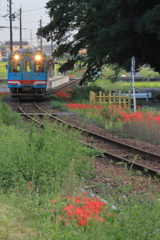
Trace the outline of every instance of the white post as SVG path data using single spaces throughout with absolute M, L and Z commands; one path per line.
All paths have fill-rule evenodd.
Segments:
M 56 76 L 56 63 L 54 65 L 54 76 Z M 55 57 L 55 62 L 56 62 L 56 58 Z
M 136 58 L 132 57 L 131 62 L 132 66 L 131 64 L 131 76 L 132 82 L 133 96 L 134 111 L 135 113 L 136 111 L 136 98 L 134 85 L 134 81 L 135 67 L 135 59 Z

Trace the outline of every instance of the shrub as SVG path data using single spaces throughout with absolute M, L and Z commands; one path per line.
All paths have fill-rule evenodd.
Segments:
M 72 94 L 72 100 L 73 102 L 82 101 L 86 100 L 89 101 L 89 97 L 90 91 L 92 91 L 96 93 L 99 93 L 99 91 L 105 91 L 102 88 L 95 85 L 89 85 L 91 86 L 77 87 L 73 87 Z

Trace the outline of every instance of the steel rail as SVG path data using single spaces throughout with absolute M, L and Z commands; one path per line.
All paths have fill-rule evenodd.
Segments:
M 59 122 L 64 123 L 62 124 L 66 124 L 71 128 L 73 128 L 81 131 L 95 137 L 100 138 L 100 139 L 109 141 L 113 143 L 119 144 L 122 147 L 129 148 L 148 155 L 153 156 L 160 159 L 160 156 L 156 154 L 151 153 L 147 151 L 145 151 L 141 149 L 134 147 L 131 146 L 126 144 L 120 143 L 118 141 L 108 138 L 105 137 L 101 135 L 96 134 L 87 130 L 76 126 L 72 124 L 66 122 L 58 118 L 52 114 L 47 114 Z M 147 169 L 149 173 L 150 173 L 153 175 L 157 175 L 158 177 L 160 176 L 160 172 L 159 172 L 154 169 L 150 168 L 146 166 L 135 162 L 131 160 L 126 160 L 128 159 L 123 158 L 104 150 L 100 148 L 98 148 L 92 145 L 82 141 L 80 142 L 86 145 L 91 148 L 97 149 L 102 152 L 105 156 L 113 159 L 117 161 L 125 162 L 134 166 L 137 168 L 142 170 Z M 42 109 L 36 104 L 39 109 L 45 113 L 45 112 L 47 112 Z
M 158 158 L 160 162 L 160 155 L 149 152 L 142 149 L 138 148 L 135 147 L 124 143 L 118 142 L 118 141 L 104 136 L 82 128 L 66 122 L 60 119 L 55 116 L 53 115 L 55 114 L 49 114 L 50 116 L 55 118 L 57 120 L 65 124 L 67 124 L 76 129 L 86 133 L 90 135 L 91 136 L 98 138 L 102 140 L 108 141 L 118 145 L 122 147 L 131 148 L 129 149 L 134 150 L 140 153 L 145 154 L 151 157 L 153 157 L 157 159 Z M 45 112 L 47 112 L 42 109 L 37 105 L 37 109 L 38 107 L 39 109 L 40 110 L 45 113 Z
M 0 82 L 6 82 L 6 84 L 8 80 L 6 79 L 0 79 Z
M 44 125 L 37 120 L 32 117 L 31 114 L 27 113 L 21 108 L 20 104 L 20 100 L 18 100 L 18 107 L 21 112 L 26 116 L 31 119 L 35 122 L 39 124 L 40 125 L 42 126 L 40 127 L 44 127 Z

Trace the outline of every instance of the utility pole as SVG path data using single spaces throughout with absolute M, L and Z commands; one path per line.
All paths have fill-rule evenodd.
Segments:
M 131 88 L 133 92 L 133 100 L 134 108 L 134 112 L 136 112 L 136 98 L 135 91 L 134 82 L 135 68 L 135 59 L 133 56 L 131 59 Z
M 52 79 L 54 73 L 55 76 L 55 69 L 53 71 L 53 68 L 55 68 L 55 65 L 53 62 L 53 55 L 52 57 L 53 49 L 53 33 L 51 29 L 51 55 L 50 56 L 51 62 L 49 74 Z M 50 18 L 50 22 L 51 22 L 53 18 Z
M 52 52 L 53 54 L 53 34 L 51 29 L 51 59 L 53 59 Z M 51 22 L 53 18 L 50 18 L 50 22 Z
M 53 35 L 51 30 L 51 58 L 53 58 L 52 54 L 53 52 Z
M 22 49 L 22 9 L 20 7 L 19 11 L 20 19 L 19 17 L 20 21 L 20 49 Z
M 32 48 L 33 46 L 33 41 L 32 34 L 32 30 L 30 30 L 30 44 Z
M 9 1 L 9 6 L 7 3 L 7 7 L 9 7 L 8 12 L 10 12 L 3 16 L 4 17 L 5 17 L 7 21 L 9 18 L 10 22 L 10 28 L 9 26 L 10 30 L 10 52 L 13 52 L 13 41 L 12 39 L 13 35 L 13 31 L 12 33 L 13 28 L 16 29 L 20 29 L 20 48 L 22 48 L 22 17 L 21 19 L 22 11 L 20 8 L 19 13 L 14 12 L 13 14 L 12 11 L 12 0 L 7 0 L 8 3 Z M 14 21 L 18 16 L 20 20 L 20 27 L 12 27 L 12 21 Z M 1 26 L 0 28 L 7 28 L 9 27 Z M 25 28 L 23 28 L 23 29 L 27 29 Z
M 14 51 L 13 50 L 13 46 L 12 41 L 13 43 L 12 38 L 12 5 L 11 7 L 12 3 L 12 0 L 6 0 L 9 1 L 9 6 L 7 5 L 9 8 L 9 12 L 10 26 L 10 52 Z
M 42 36 L 40 36 L 40 48 L 42 52 Z M 39 19 L 40 27 L 41 29 L 42 27 L 42 16 L 40 20 Z

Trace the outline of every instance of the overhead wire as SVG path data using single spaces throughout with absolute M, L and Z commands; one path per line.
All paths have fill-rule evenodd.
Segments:
M 29 16 L 33 14 L 28 14 L 30 12 L 36 11 L 42 9 L 46 10 L 45 9 L 45 6 L 41 7 L 42 6 L 37 6 L 27 7 L 23 8 L 23 5 L 21 5 L 22 9 L 22 25 L 24 28 L 28 28 L 28 30 L 25 29 L 25 34 L 23 34 L 28 36 L 31 33 L 27 32 L 30 31 L 30 27 L 32 29 L 33 33 L 33 42 L 37 42 L 36 29 L 38 29 L 38 19 L 37 21 L 28 21 L 27 18 L 29 17 L 31 19 Z M 1 34 L 3 30 L 3 38 L 5 35 L 8 39 L 9 36 L 9 33 L 7 29 L 2 29 Z M 17 11 L 17 4 L 14 3 L 14 0 L 13 2 L 13 12 L 18 13 L 19 9 Z M 19 20 L 17 19 L 15 19 L 14 23 L 15 25 L 19 24 Z M 17 30 L 13 28 L 13 36 L 14 35 L 16 35 L 18 37 L 19 34 L 14 34 L 15 30 L 16 32 Z M 0 9 L 2 9 L 2 0 L 0 0 Z M 44 23 L 43 21 L 44 25 L 47 20 L 48 22 L 48 19 L 44 19 Z M 35 15 L 39 15 L 40 17 L 40 14 L 36 13 L 38 14 L 34 14 Z M 3 8 L 3 12 L 7 10 L 6 9 L 4 10 Z M 6 2 L 6 6 L 7 8 L 7 4 Z M 4 20 L 6 20 L 5 18 Z M 32 24 L 30 23 L 32 22 Z M 7 38 L 6 40 L 8 40 Z
M 34 10 L 44 9 L 44 7 L 42 8 L 33 9 L 31 10 L 23 11 L 23 13 L 27 12 L 36 11 Z

